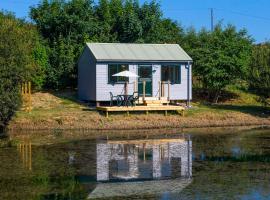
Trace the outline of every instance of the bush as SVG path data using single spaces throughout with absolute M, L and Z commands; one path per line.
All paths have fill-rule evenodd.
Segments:
M 236 31 L 236 27 L 229 25 L 224 28 L 220 24 L 215 27 L 213 32 L 202 30 L 198 33 L 191 29 L 186 35 L 187 49 L 194 61 L 193 69 L 194 75 L 202 82 L 202 87 L 208 91 L 208 96 L 210 100 L 216 103 L 225 87 L 240 79 L 245 78 L 247 74 L 252 50 L 252 41 L 245 30 Z
M 263 44 L 257 45 L 253 47 L 252 58 L 251 64 L 250 65 L 248 81 L 250 86 L 250 89 L 260 96 L 260 100 L 264 103 L 266 104 L 267 103 L 267 99 L 270 98 L 270 43 L 265 43 Z
M 36 86 L 40 87 L 42 83 L 42 78 L 44 74 L 41 69 L 40 65 L 38 65 L 39 58 L 34 56 L 34 51 L 39 43 L 39 37 L 37 32 L 33 26 L 21 20 L 16 19 L 12 14 L 0 12 L 0 127 L 6 126 L 8 122 L 19 107 L 21 103 L 20 92 L 20 84 L 25 81 L 31 81 L 38 84 Z

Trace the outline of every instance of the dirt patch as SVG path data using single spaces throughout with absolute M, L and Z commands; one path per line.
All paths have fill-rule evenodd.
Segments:
M 38 92 L 32 95 L 32 105 L 33 109 L 51 109 L 62 103 L 63 101 L 59 98 L 50 93 L 46 92 Z

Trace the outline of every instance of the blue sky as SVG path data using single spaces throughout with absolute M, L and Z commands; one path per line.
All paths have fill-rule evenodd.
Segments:
M 270 0 L 159 0 L 160 3 L 165 16 L 177 21 L 185 27 L 193 26 L 198 30 L 202 27 L 210 28 L 210 8 L 214 8 L 214 21 L 217 22 L 222 20 L 224 24 L 230 23 L 236 25 L 238 29 L 242 28 L 246 28 L 251 36 L 258 42 L 262 42 L 270 38 Z M 40 0 L 0 0 L 0 9 L 2 9 L 14 12 L 16 16 L 24 18 L 28 16 L 29 6 L 37 4 Z M 140 0 L 141 3 L 147 0 Z

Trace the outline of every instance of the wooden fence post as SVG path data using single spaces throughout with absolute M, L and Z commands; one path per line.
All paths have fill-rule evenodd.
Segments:
M 23 102 L 23 106 L 25 111 L 30 112 L 32 109 L 32 104 L 31 89 L 31 82 L 24 82 L 26 83 L 22 83 L 21 88 L 21 93 Z

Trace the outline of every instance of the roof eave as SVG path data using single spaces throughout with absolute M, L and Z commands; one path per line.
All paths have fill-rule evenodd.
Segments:
M 114 63 L 119 62 L 123 63 L 121 62 L 136 63 L 174 63 L 189 62 L 193 62 L 192 58 L 191 60 L 122 60 L 124 59 L 119 60 L 115 59 L 116 60 L 112 59 L 96 59 L 97 63 L 102 63 L 106 62 L 108 63 L 112 62 Z

